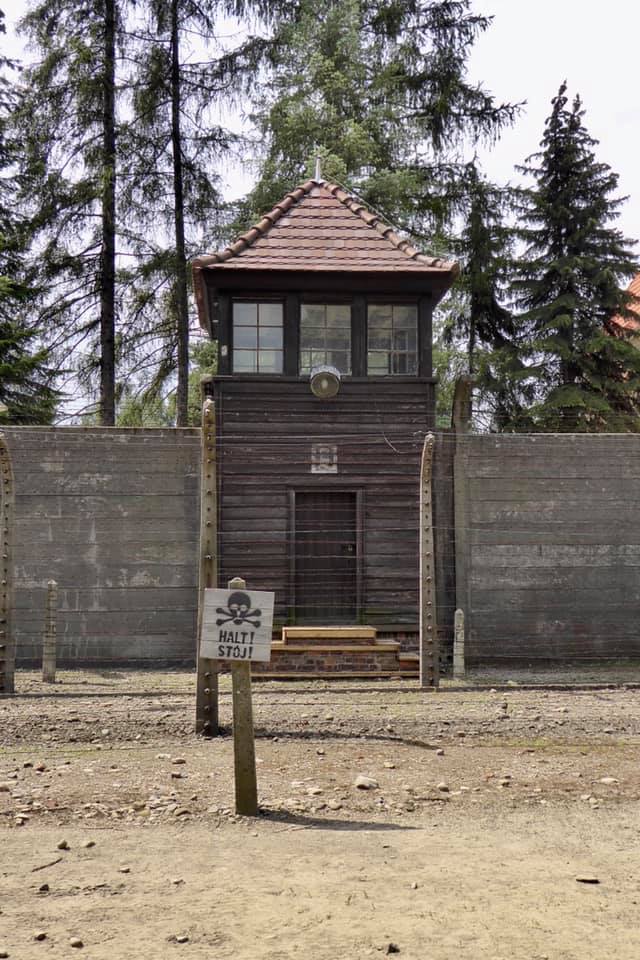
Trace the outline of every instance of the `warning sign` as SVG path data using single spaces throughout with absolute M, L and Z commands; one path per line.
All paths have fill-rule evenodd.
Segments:
M 205 589 L 200 654 L 202 658 L 247 661 L 270 661 L 271 647 L 273 623 L 274 593 L 261 591 Z

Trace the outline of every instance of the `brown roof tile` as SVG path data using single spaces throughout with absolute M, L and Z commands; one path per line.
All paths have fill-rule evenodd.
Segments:
M 427 256 L 421 253 L 407 240 L 402 238 L 376 214 L 366 209 L 363 204 L 337 185 L 322 181 L 309 180 L 289 193 L 255 225 L 223 250 L 213 254 L 199 257 L 193 262 L 194 284 L 201 319 L 205 314 L 205 301 L 202 271 L 248 270 L 291 271 L 358 271 L 426 273 L 447 274 L 452 281 L 459 271 L 457 262 Z

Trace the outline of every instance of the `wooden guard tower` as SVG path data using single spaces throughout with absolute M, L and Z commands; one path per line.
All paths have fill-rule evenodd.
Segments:
M 372 625 L 385 634 L 411 636 L 418 624 L 418 478 L 424 434 L 434 426 L 435 384 L 432 373 L 432 311 L 457 274 L 457 264 L 423 255 L 339 186 L 315 178 L 294 189 L 250 230 L 222 251 L 194 262 L 194 283 L 201 325 L 219 345 L 218 373 L 207 387 L 216 404 L 218 447 L 220 584 L 240 573 L 253 587 L 276 591 L 276 618 L 281 625 Z

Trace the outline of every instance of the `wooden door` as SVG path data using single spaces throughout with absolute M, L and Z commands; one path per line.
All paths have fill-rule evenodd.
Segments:
M 348 624 L 357 621 L 358 540 L 357 533 L 357 494 L 353 492 L 313 490 L 295 492 L 295 537 L 295 619 L 298 624 Z

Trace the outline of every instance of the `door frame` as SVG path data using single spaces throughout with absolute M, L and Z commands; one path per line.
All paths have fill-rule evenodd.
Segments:
M 288 486 L 288 513 L 287 538 L 288 561 L 287 624 L 296 625 L 296 493 L 323 492 L 350 493 L 355 494 L 356 546 L 355 568 L 356 576 L 355 622 L 360 623 L 363 606 L 363 575 L 365 539 L 364 518 L 364 489 L 347 482 L 303 482 Z

